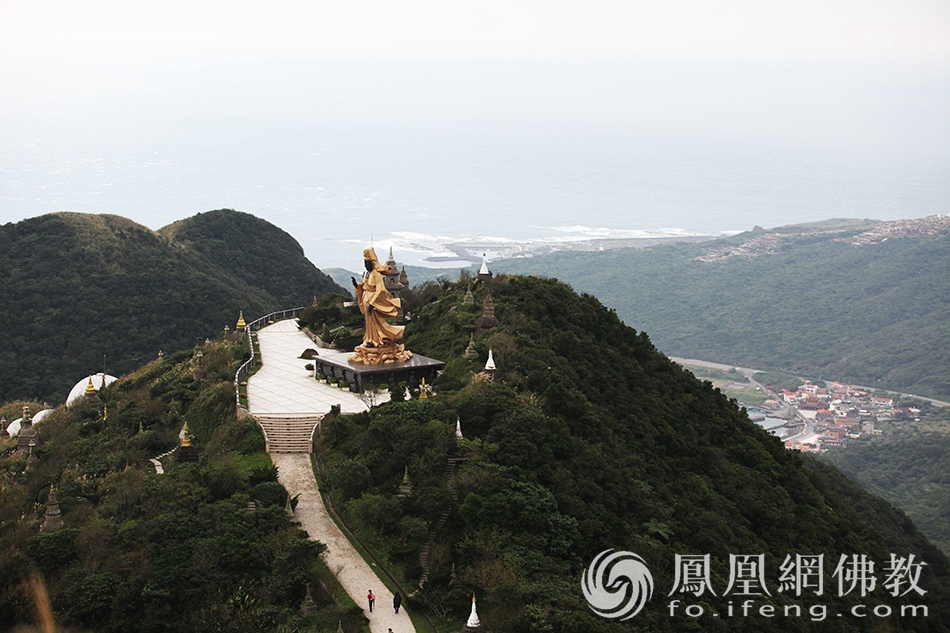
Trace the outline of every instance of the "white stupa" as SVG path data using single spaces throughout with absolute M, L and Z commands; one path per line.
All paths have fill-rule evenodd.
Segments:
M 493 358 L 493 353 L 491 348 L 489 348 L 489 353 L 487 361 L 485 365 L 484 370 L 487 372 L 497 370 Z
M 487 376 L 493 383 L 499 379 L 498 373 L 493 357 L 493 353 L 491 348 L 489 348 L 489 353 L 487 361 L 483 370 L 481 373 L 482 376 Z
M 492 279 L 493 275 L 488 267 L 487 259 L 487 255 L 483 254 L 482 264 L 476 276 L 476 281 L 489 281 Z
M 89 376 L 79 381 L 70 391 L 66 401 L 68 407 L 86 395 L 88 387 L 91 381 L 93 389 L 97 392 L 105 386 L 109 385 L 117 381 L 116 377 L 100 372 Z
M 476 600 L 473 594 L 471 613 L 463 629 L 465 631 L 478 631 L 482 627 L 476 611 Z

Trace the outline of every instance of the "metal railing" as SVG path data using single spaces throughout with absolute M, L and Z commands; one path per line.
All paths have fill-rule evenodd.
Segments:
M 292 309 L 277 311 L 270 313 L 251 322 L 246 324 L 245 328 L 245 332 L 250 353 L 250 358 L 237 369 L 234 382 L 236 398 L 236 404 L 239 410 L 241 406 L 240 386 L 243 379 L 255 366 L 261 364 L 255 352 L 252 336 L 252 332 L 279 321 L 294 318 L 306 308 L 298 307 Z

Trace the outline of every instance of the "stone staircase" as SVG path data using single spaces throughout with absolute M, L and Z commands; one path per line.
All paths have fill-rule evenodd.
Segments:
M 302 453 L 307 454 L 312 452 L 312 437 L 323 416 L 316 415 L 306 416 L 279 416 L 257 415 L 254 416 L 264 433 L 268 453 Z
M 420 578 L 419 587 L 422 588 L 427 580 L 430 571 L 429 558 L 429 552 L 439 532 L 444 526 L 455 507 L 444 511 L 429 532 L 426 540 L 420 552 L 420 565 L 422 569 L 422 574 Z M 454 473 L 458 463 L 466 460 L 468 458 L 450 457 L 447 460 L 446 472 L 447 486 L 457 506 L 458 498 L 458 493 L 454 483 Z

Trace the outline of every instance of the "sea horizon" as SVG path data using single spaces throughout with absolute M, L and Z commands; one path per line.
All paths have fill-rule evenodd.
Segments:
M 69 84 L 76 94 L 0 96 L 0 223 L 56 212 L 112 213 L 155 229 L 202 212 L 228 207 L 263 218 L 293 235 L 315 266 L 357 268 L 364 246 L 401 250 L 400 261 L 431 267 L 446 243 L 485 242 L 520 246 L 642 234 L 718 235 L 837 218 L 892 220 L 950 213 L 950 73 L 944 68 L 735 64 L 574 65 L 481 63 L 407 66 L 395 64 L 228 65 L 174 72 L 150 69 L 149 82 L 116 96 L 103 85 Z

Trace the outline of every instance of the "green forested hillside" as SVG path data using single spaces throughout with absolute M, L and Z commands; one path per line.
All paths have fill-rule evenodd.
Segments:
M 557 277 L 581 291 L 594 294 L 630 325 L 648 331 L 653 341 L 668 354 L 757 368 L 783 370 L 947 399 L 950 395 L 950 241 L 944 228 L 903 237 L 896 223 L 863 224 L 856 227 L 842 223 L 752 232 L 722 240 L 693 245 L 680 244 L 592 253 L 563 252 L 530 259 L 496 262 L 493 270 Z
M 930 538 L 946 552 L 950 552 L 950 412 L 945 409 L 921 422 L 908 421 L 889 425 L 885 437 L 873 436 L 850 441 L 847 450 L 829 452 L 820 456 L 823 460 L 833 464 L 868 490 L 901 507 Z
M 756 425 L 730 400 L 659 353 L 645 334 L 629 328 L 591 296 L 579 296 L 554 280 L 500 276 L 475 288 L 475 306 L 461 304 L 467 284 L 431 284 L 412 293 L 414 314 L 405 339 L 411 350 L 448 361 L 432 398 L 382 405 L 367 413 L 336 418 L 322 429 L 319 452 L 327 471 L 324 485 L 343 515 L 408 586 L 420 578 L 419 553 L 430 527 L 448 518 L 428 550 L 429 577 L 422 592 L 408 601 L 408 609 L 427 608 L 446 632 L 457 631 L 475 592 L 483 622 L 497 633 L 541 631 L 560 633 L 627 631 L 946 631 L 950 615 L 950 563 L 901 512 L 858 488 L 834 468 L 793 453 Z M 58 410 L 38 427 L 37 462 L 29 473 L 9 440 L 0 446 L 0 628 L 32 619 L 33 605 L 22 579 L 38 572 L 48 586 L 57 622 L 95 631 L 333 630 L 339 620 L 349 632 L 361 624 L 360 608 L 348 611 L 320 589 L 319 545 L 305 539 L 280 511 L 287 495 L 275 480 L 253 421 L 235 418 L 232 374 L 246 353 L 238 342 L 214 342 L 199 356 L 184 352 L 151 363 L 99 393 L 101 399 Z M 608 548 L 637 552 L 652 570 L 654 597 L 634 620 L 623 622 L 596 617 L 580 594 L 580 573 L 596 554 Z M 779 565 L 794 554 L 824 555 L 825 594 L 778 592 Z M 767 596 L 726 595 L 730 555 L 764 555 Z M 676 554 L 710 555 L 711 594 L 670 596 Z M 874 562 L 878 585 L 868 596 L 839 591 L 832 573 L 840 556 L 865 555 Z M 172 447 L 185 420 L 194 434 L 203 460 L 156 476 L 147 459 Z M 892 553 L 926 563 L 916 582 L 926 593 L 893 597 L 886 591 L 884 566 Z M 802 616 L 725 618 L 729 602 L 739 605 L 749 598 L 759 607 L 801 605 Z M 475 360 L 463 355 L 488 290 L 502 325 L 477 336 Z M 49 483 L 57 484 L 65 528 L 51 534 L 39 533 Z M 704 606 L 706 616 L 668 615 L 672 598 Z M 490 346 L 499 369 L 499 383 L 477 378 Z M 855 617 L 850 609 L 863 604 L 894 609 L 893 617 Z M 308 583 L 317 602 L 317 614 L 304 615 L 301 602 Z M 902 605 L 927 605 L 928 616 L 899 617 Z M 413 495 L 393 498 L 408 467 Z M 446 469 L 450 456 L 457 459 L 451 483 Z M 263 503 L 255 513 L 246 512 L 251 498 Z M 456 419 L 466 437 L 454 441 Z
M 429 577 L 418 600 L 444 618 L 466 615 L 471 594 L 476 593 L 482 621 L 494 632 L 721 631 L 946 631 L 950 616 L 950 563 L 899 510 L 861 490 L 836 470 L 785 448 L 780 441 L 750 421 L 735 403 L 658 352 L 646 334 L 629 328 L 591 296 L 579 296 L 555 280 L 500 276 L 476 289 L 474 306 L 462 305 L 467 284 L 432 284 L 414 293 L 414 318 L 407 328 L 406 345 L 416 352 L 448 361 L 434 398 L 382 405 L 368 413 L 337 418 L 323 429 L 319 450 L 327 469 L 325 485 L 345 517 L 409 585 L 423 573 L 418 561 L 426 527 L 449 518 L 428 549 Z M 579 590 L 582 571 L 599 552 L 611 548 L 638 553 L 651 569 L 656 588 L 652 600 L 634 620 L 623 622 L 594 616 Z M 838 591 L 832 573 L 841 555 L 867 554 L 880 573 L 891 552 L 925 561 L 919 581 L 926 594 L 892 598 L 880 585 L 871 597 Z M 754 596 L 755 605 L 773 604 L 780 613 L 788 604 L 827 608 L 827 617 L 725 617 L 729 604 L 747 597 L 725 594 L 731 555 L 765 554 L 764 579 L 772 595 Z M 669 616 L 676 554 L 710 555 L 712 594 L 672 596 L 705 607 L 705 617 Z M 797 554 L 824 554 L 826 592 L 820 596 L 777 591 L 780 564 Z M 859 618 L 849 615 L 854 604 L 880 605 L 928 604 L 930 617 Z M 502 326 L 478 334 L 476 360 L 463 355 L 489 290 Z M 501 381 L 477 378 L 491 348 Z M 393 499 L 407 467 L 414 488 L 410 499 Z M 446 469 L 449 457 L 459 458 L 450 483 Z M 459 419 L 464 439 L 454 442 L 455 421 Z
M 0 227 L 0 313 L 8 336 L 0 350 L 0 398 L 33 398 L 61 403 L 70 387 L 87 374 L 103 370 L 118 376 L 155 357 L 159 350 L 169 351 L 192 346 L 197 338 L 215 337 L 227 323 L 232 329 L 242 308 L 249 320 L 273 310 L 303 305 L 316 295 L 341 289 L 308 262 L 291 236 L 263 221 L 235 211 L 215 211 L 184 220 L 158 233 L 119 216 L 63 213 L 43 216 Z
M 362 611 L 348 612 L 321 588 L 327 570 L 317 561 L 324 545 L 309 539 L 285 514 L 287 495 L 264 448 L 264 439 L 253 419 L 236 418 L 233 376 L 246 351 L 242 341 L 206 344 L 200 357 L 184 352 L 154 361 L 71 408 L 60 407 L 36 428 L 35 465 L 29 470 L 23 455 L 13 452 L 15 440 L 0 441 L 0 631 L 41 622 L 39 600 L 26 581 L 40 579 L 48 592 L 57 626 L 56 630 L 128 632 L 271 631 L 275 630 L 334 631 L 341 620 L 348 632 L 361 630 Z M 157 474 L 149 460 L 175 447 L 185 421 L 201 454 L 198 464 L 180 464 L 166 457 L 164 474 Z M 40 532 L 51 483 L 55 488 L 64 527 L 56 532 Z M 310 585 L 315 614 L 305 617 L 299 609 Z
M 264 289 L 275 299 L 280 308 L 288 308 L 306 304 L 306 300 L 330 291 L 338 291 L 329 276 L 317 269 L 305 258 L 303 249 L 293 237 L 281 229 L 252 215 L 230 210 L 218 210 L 199 214 L 160 229 L 158 233 L 176 244 L 200 253 L 205 259 L 220 269 L 231 273 L 252 287 Z

